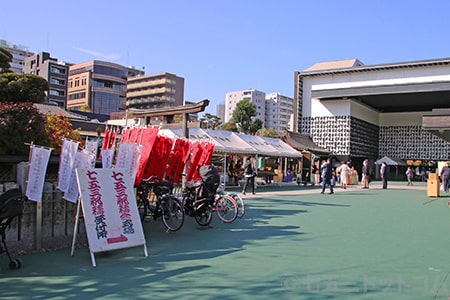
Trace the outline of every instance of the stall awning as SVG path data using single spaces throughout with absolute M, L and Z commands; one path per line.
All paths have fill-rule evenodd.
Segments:
M 226 154 L 233 154 L 256 155 L 265 156 L 288 157 L 298 158 L 302 156 L 301 153 L 291 147 L 279 139 L 248 135 L 221 130 L 206 130 L 199 128 L 189 128 L 189 139 L 193 141 L 203 142 L 205 141 L 213 143 L 215 146 L 215 153 Z M 183 138 L 182 129 L 160 129 L 159 134 L 174 138 Z
M 401 160 L 397 158 L 390 158 L 386 156 L 383 156 L 385 157 L 379 159 L 374 163 L 378 165 L 379 165 L 383 163 L 384 161 L 387 165 L 392 166 L 407 166 L 407 163 L 402 160 Z
M 321 147 L 314 143 L 309 134 L 305 134 L 295 133 L 290 131 L 286 131 L 286 132 L 281 139 L 289 145 L 294 148 L 300 151 L 308 151 L 313 153 L 317 155 L 326 156 L 330 155 L 330 151 L 326 150 L 326 149 Z
M 217 148 L 215 152 L 222 153 L 250 154 L 257 155 L 258 150 L 251 146 L 246 143 L 234 133 L 230 131 L 220 130 L 205 130 L 206 134 L 216 141 L 222 145 L 222 148 Z
M 233 133 L 236 135 L 242 140 L 246 143 L 252 147 L 257 150 L 257 154 L 263 156 L 281 156 L 277 150 L 266 142 L 265 140 L 258 136 L 248 135 L 240 133 Z

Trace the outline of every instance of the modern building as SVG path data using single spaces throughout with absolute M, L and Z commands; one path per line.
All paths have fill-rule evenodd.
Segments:
M 95 113 L 108 115 L 115 112 L 125 111 L 126 107 L 126 92 L 128 72 L 128 68 L 114 63 L 95 60 L 69 66 L 67 101 L 67 108 L 73 110 L 85 110 Z
M 266 94 L 265 117 L 265 127 L 268 129 L 273 128 L 276 132 L 281 133 L 286 130 L 293 130 L 294 99 L 291 97 L 285 96 L 278 93 L 270 93 Z
M 127 108 L 144 109 L 150 109 L 168 107 L 184 105 L 184 78 L 175 75 L 170 73 L 162 73 L 143 76 L 139 76 L 128 78 L 126 98 L 126 104 Z
M 266 101 L 265 96 L 267 95 L 263 92 L 254 89 L 250 89 L 246 90 L 230 92 L 226 93 L 225 108 L 225 122 L 229 122 L 231 120 L 234 109 L 235 110 L 237 103 L 243 100 L 247 99 L 254 103 L 256 107 L 256 115 L 253 119 L 260 119 L 263 123 L 263 129 L 265 126 L 265 109 Z
M 436 109 L 450 109 L 450 59 L 437 59 L 374 65 L 365 65 L 356 59 L 317 63 L 303 72 L 295 72 L 294 105 L 296 110 L 295 119 L 296 131 L 309 134 L 317 145 L 344 159 L 359 163 L 367 157 L 372 161 L 385 156 L 406 160 L 449 160 L 450 143 L 426 130 L 422 124 L 423 117 L 431 113 Z
M 24 58 L 23 73 L 28 74 L 33 74 L 45 78 L 49 84 L 49 91 L 47 95 L 45 103 L 56 105 L 62 108 L 66 108 L 68 75 L 69 65 L 64 62 L 61 62 L 56 59 L 51 57 L 49 53 L 45 52 L 40 52 L 40 53 Z
M 31 52 L 30 52 L 27 46 L 20 45 L 14 44 L 5 40 L 1 39 L 0 40 L 0 47 L 4 48 L 5 49 L 10 53 L 12 54 L 13 58 L 11 63 L 10 64 L 10 70 L 15 73 L 19 74 L 23 74 L 23 70 L 22 70 L 25 58 L 29 57 L 30 56 L 35 54 Z

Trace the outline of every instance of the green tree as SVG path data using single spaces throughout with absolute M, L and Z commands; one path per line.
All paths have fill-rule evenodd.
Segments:
M 11 72 L 10 69 L 10 64 L 12 61 L 13 57 L 11 53 L 5 49 L 1 47 L 0 48 L 0 73 L 4 73 Z
M 43 78 L 36 75 L 30 74 L 24 74 L 22 75 L 14 73 L 2 73 L 0 76 L 0 102 L 13 102 L 15 103 L 22 102 L 43 103 L 46 98 L 46 92 L 48 92 L 49 88 L 47 80 Z
M 280 136 L 275 130 L 274 128 L 266 129 L 267 128 L 262 128 L 259 132 L 259 134 L 258 135 L 266 137 L 277 138 L 281 137 Z
M 48 145 L 48 139 L 45 130 L 45 118 L 30 102 L 26 103 L 14 103 L 8 102 L 6 103 L 0 102 L 0 136 L 2 137 L 0 140 L 0 155 L 29 155 L 29 146 L 24 143 L 32 143 L 45 146 Z
M 258 130 L 262 128 L 263 121 L 257 119 L 253 121 L 252 118 L 256 116 L 256 105 L 249 100 L 251 99 L 243 99 L 237 103 L 236 107 L 232 115 L 231 121 L 236 124 L 236 126 L 240 132 L 247 134 L 255 134 Z
M 206 129 L 212 129 L 214 130 L 220 127 L 222 124 L 220 117 L 213 115 L 209 113 L 205 113 L 203 117 L 201 118 L 200 119 L 200 127 Z
M 228 131 L 239 132 L 239 131 L 235 123 L 231 121 L 228 122 L 221 125 L 220 129 Z
M 261 128 L 262 130 L 263 123 L 264 122 L 259 119 L 257 119 L 251 123 L 250 126 L 249 134 L 255 135 Z

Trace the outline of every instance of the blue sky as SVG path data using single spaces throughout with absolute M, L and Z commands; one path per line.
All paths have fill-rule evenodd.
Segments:
M 425 1 L 375 0 L 370 1 L 352 0 L 227 0 L 116 1 L 92 0 L 65 1 L 49 0 L 29 1 L 5 1 L 0 12 L 0 39 L 27 46 L 32 52 L 48 51 L 54 57 L 68 62 L 79 63 L 94 59 L 108 61 L 127 66 L 144 67 L 146 74 L 169 72 L 185 78 L 185 100 L 197 102 L 207 98 L 212 102 L 206 111 L 215 114 L 215 104 L 224 103 L 226 92 L 253 88 L 267 93 L 276 92 L 293 97 L 295 71 L 301 71 L 320 61 L 357 58 L 367 65 L 450 57 L 450 0 Z

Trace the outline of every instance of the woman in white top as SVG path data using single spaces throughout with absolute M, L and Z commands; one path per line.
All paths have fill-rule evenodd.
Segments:
M 349 183 L 349 177 L 351 169 L 350 168 L 347 163 L 348 162 L 344 162 L 339 168 L 340 170 L 341 184 L 344 189 L 346 189 L 346 188 Z

